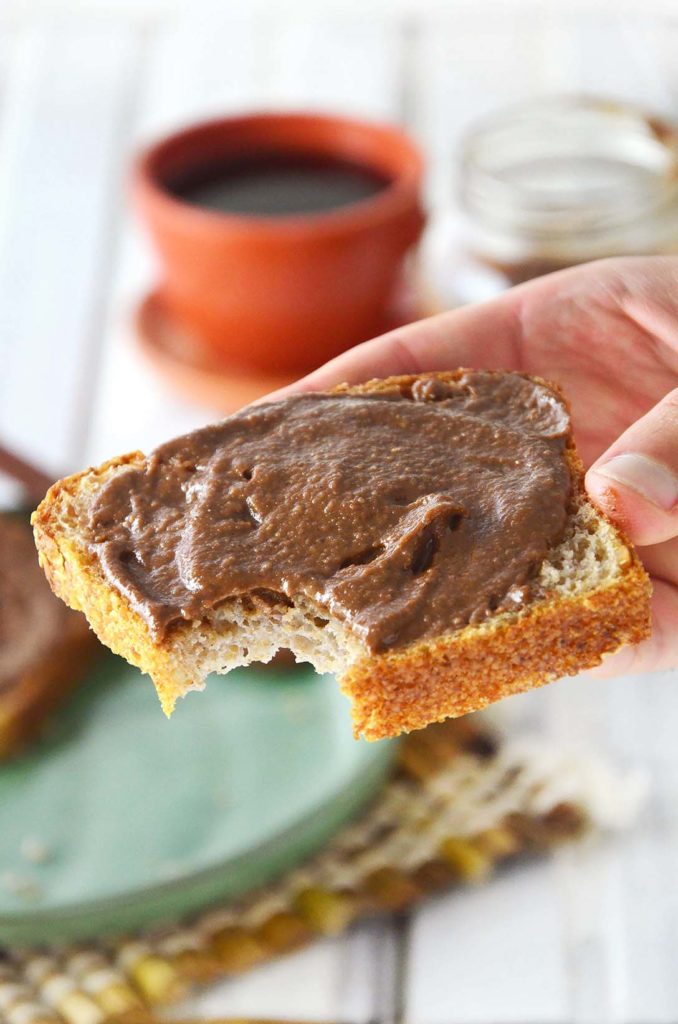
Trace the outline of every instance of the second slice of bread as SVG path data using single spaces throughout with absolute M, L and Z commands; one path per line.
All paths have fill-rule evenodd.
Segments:
M 37 565 L 29 524 L 26 514 L 3 514 L 0 520 L 0 761 L 14 756 L 39 735 L 50 721 L 53 713 L 80 682 L 100 648 L 84 617 L 68 610 L 54 597 Z
M 55 592 L 72 607 L 83 611 L 102 641 L 153 678 L 164 710 L 170 714 L 178 697 L 203 685 L 209 673 L 223 673 L 252 662 L 270 660 L 279 648 L 291 648 L 298 660 L 311 662 L 317 671 L 334 673 L 351 704 L 355 732 L 371 740 L 391 736 L 481 708 L 501 698 L 593 666 L 624 643 L 636 643 L 649 635 L 649 579 L 630 544 L 589 502 L 583 488 L 583 468 L 573 445 L 566 452 L 573 481 L 573 500 L 564 538 L 548 555 L 537 574 L 541 597 L 518 610 L 497 612 L 481 623 L 467 626 L 384 653 L 373 654 L 351 630 L 324 607 L 304 597 L 291 604 L 269 592 L 257 591 L 227 600 L 200 622 L 178 623 L 164 641 L 154 641 L 147 626 L 121 593 L 109 585 L 88 542 L 88 517 L 93 501 L 107 481 L 130 465 L 143 465 L 144 455 L 136 451 L 55 483 L 33 517 L 41 563 Z M 401 377 L 336 389 L 336 393 L 364 393 L 411 385 L 417 377 Z M 440 373 L 440 380 L 455 380 L 458 373 Z

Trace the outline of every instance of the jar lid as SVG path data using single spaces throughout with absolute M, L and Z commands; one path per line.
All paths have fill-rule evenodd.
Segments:
M 602 243 L 602 236 L 627 230 L 630 224 L 641 224 L 678 197 L 678 134 L 675 127 L 626 104 L 589 97 L 551 97 L 510 107 L 478 123 L 463 140 L 461 198 L 466 211 L 481 223 L 548 242 L 578 238 Z

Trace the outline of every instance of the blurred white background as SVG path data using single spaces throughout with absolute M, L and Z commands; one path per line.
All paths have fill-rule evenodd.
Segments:
M 291 14 L 310 13 L 321 16 L 331 11 L 358 12 L 364 16 L 366 12 L 385 11 L 390 14 L 413 13 L 421 15 L 439 12 L 452 12 L 458 17 L 467 12 L 487 11 L 508 6 L 534 11 L 559 10 L 573 12 L 609 9 L 617 15 L 642 9 L 646 13 L 662 12 L 671 13 L 675 6 L 673 0 L 649 0 L 644 5 L 635 0 L 508 0 L 508 4 L 502 0 L 370 0 L 369 8 L 360 0 L 240 0 L 230 5 L 232 10 L 239 6 L 244 9 Z M 163 13 L 188 7 L 194 10 L 222 10 L 226 5 L 219 0 L 146 0 L 5 0 L 6 12 L 30 15 L 39 12 L 59 10 L 84 11 L 96 10 L 145 16 L 149 13 Z

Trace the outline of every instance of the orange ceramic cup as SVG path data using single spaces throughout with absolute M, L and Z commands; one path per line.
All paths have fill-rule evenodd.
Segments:
M 385 125 L 316 114 L 261 113 L 206 122 L 165 138 L 142 153 L 134 168 L 134 188 L 137 202 L 161 261 L 163 300 L 170 314 L 191 333 L 202 350 L 195 357 L 216 359 L 222 367 L 296 374 L 309 370 L 345 349 L 379 332 L 406 254 L 419 238 L 424 222 L 421 200 L 423 160 L 415 144 L 401 130 Z M 216 212 L 190 203 L 172 194 L 166 184 L 234 158 L 255 157 L 260 153 L 335 159 L 361 165 L 388 180 L 374 195 L 340 208 L 316 214 L 264 217 Z

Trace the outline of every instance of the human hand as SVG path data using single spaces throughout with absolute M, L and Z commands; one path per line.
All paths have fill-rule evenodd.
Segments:
M 283 392 L 323 390 L 341 382 L 357 383 L 375 377 L 466 367 L 517 370 L 536 374 L 560 384 L 571 403 L 575 438 L 587 469 L 586 486 L 591 498 L 632 539 L 653 579 L 653 635 L 640 645 L 623 649 L 604 662 L 604 675 L 645 671 L 678 666 L 678 258 L 653 257 L 606 260 L 553 274 L 515 288 L 490 301 L 443 314 L 406 326 L 348 351 Z

